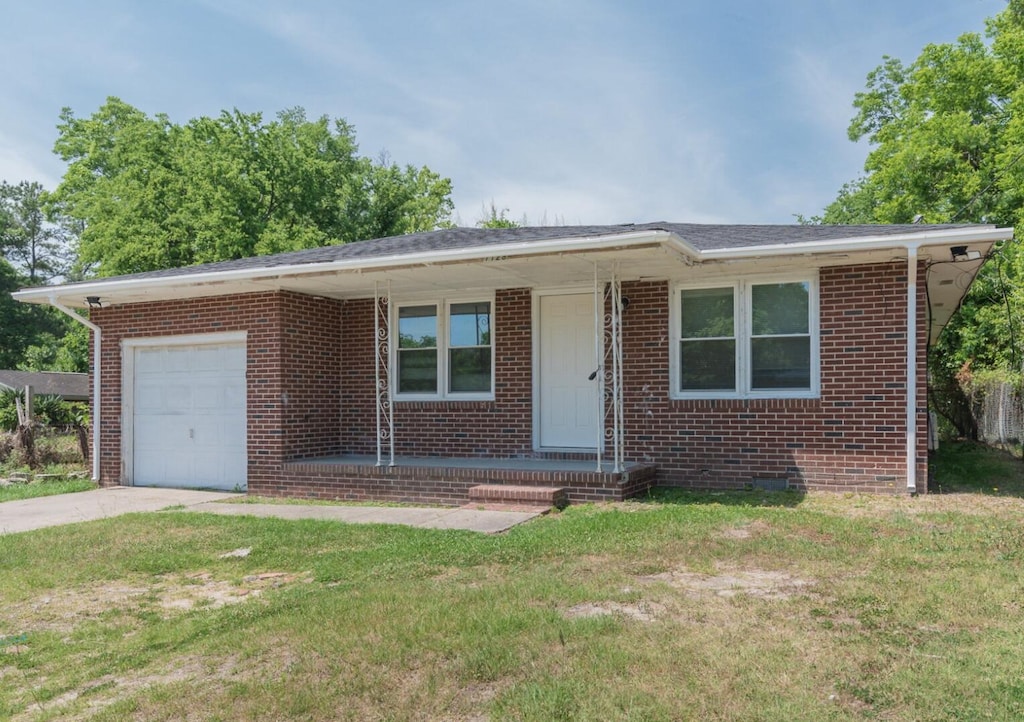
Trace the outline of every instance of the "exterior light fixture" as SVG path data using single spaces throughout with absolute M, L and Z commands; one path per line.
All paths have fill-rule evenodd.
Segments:
M 87 296 L 85 299 L 90 309 L 98 308 L 102 307 L 101 301 L 99 296 Z
M 968 246 L 955 246 L 950 247 L 951 257 L 954 262 L 980 259 L 981 255 L 980 251 L 974 250 L 968 250 Z

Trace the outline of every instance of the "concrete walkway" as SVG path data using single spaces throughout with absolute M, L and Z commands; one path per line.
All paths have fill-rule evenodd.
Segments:
M 47 527 L 106 518 L 134 512 L 154 512 L 170 508 L 183 508 L 189 511 L 241 516 L 273 517 L 285 519 L 308 519 L 331 520 L 348 523 L 398 524 L 422 528 L 470 530 L 485 533 L 498 533 L 538 516 L 541 512 L 480 510 L 463 508 L 436 508 L 274 504 L 224 503 L 239 496 L 233 493 L 142 487 L 113 487 L 95 490 L 0 503 L 0 533 L 16 533 Z

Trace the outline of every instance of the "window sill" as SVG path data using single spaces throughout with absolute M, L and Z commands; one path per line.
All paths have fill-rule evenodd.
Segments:
M 685 401 L 705 400 L 742 401 L 765 400 L 810 399 L 820 399 L 820 392 L 815 390 L 808 391 L 775 392 L 729 393 L 677 393 L 670 394 L 670 399 Z
M 393 398 L 394 403 L 421 402 L 441 403 L 448 402 L 493 402 L 495 398 L 494 394 L 476 394 L 454 395 L 443 396 L 439 395 L 414 395 L 406 394 L 398 395 L 396 394 Z

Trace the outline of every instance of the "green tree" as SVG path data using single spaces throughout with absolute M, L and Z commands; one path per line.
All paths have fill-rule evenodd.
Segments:
M 492 199 L 489 209 L 485 209 L 485 216 L 476 222 L 477 227 L 486 228 L 498 229 L 505 228 L 517 228 L 526 223 L 521 224 L 508 218 L 509 208 L 498 209 L 494 201 Z
M 23 304 L 14 300 L 10 294 L 26 285 L 26 279 L 22 276 L 4 259 L 0 257 L 0 369 L 11 369 L 19 367 L 23 360 L 27 349 L 34 344 L 50 342 L 63 334 L 63 324 L 54 311 L 38 306 Z
M 215 118 L 200 117 L 178 126 L 165 115 L 149 116 L 116 98 L 111 98 L 90 118 L 77 118 L 69 108 L 63 109 L 55 151 L 69 166 L 52 198 L 53 208 L 84 225 L 78 246 L 80 269 L 99 275 L 121 274 L 286 251 L 432 229 L 447 224 L 452 210 L 450 181 L 425 168 L 399 167 L 384 155 L 375 162 L 359 155 L 353 128 L 342 120 L 308 120 L 301 108 L 284 111 L 267 123 L 259 113 L 223 112 Z
M 6 260 L 23 273 L 29 285 L 37 285 L 64 274 L 67 270 L 71 254 L 69 246 L 70 233 L 66 227 L 48 221 L 44 210 L 45 192 L 40 183 L 24 181 L 13 185 L 0 180 L 0 252 Z
M 1017 226 L 1018 233 L 1024 229 L 1024 0 L 1009 0 L 1006 9 L 987 22 L 986 38 L 974 33 L 963 34 L 955 43 L 929 44 L 909 66 L 889 57 L 867 76 L 867 88 L 854 97 L 856 113 L 849 128 L 850 140 L 867 139 L 871 147 L 865 163 L 865 176 L 845 185 L 816 222 L 841 223 L 981 222 Z M 982 269 L 962 307 L 929 355 L 933 405 L 965 435 L 977 435 L 967 403 L 956 376 L 968 367 L 1019 369 L 1024 313 L 1024 257 L 1017 242 L 1004 244 Z

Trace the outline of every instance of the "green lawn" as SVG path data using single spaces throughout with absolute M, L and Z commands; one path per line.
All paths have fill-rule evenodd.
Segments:
M 0 488 L 0 502 L 75 492 L 88 490 L 97 488 L 97 484 L 87 479 L 70 479 L 62 478 L 58 479 L 28 483 L 18 483 Z
M 1024 563 L 1024 502 L 1001 483 L 1000 492 L 931 495 L 914 499 L 832 494 L 664 494 L 625 504 L 574 506 L 501 535 L 227 517 L 171 511 L 0 537 L 0 718 L 35 719 L 574 720 L 921 720 L 1024 719 L 1022 588 Z M 239 548 L 252 548 L 248 557 L 221 557 Z

